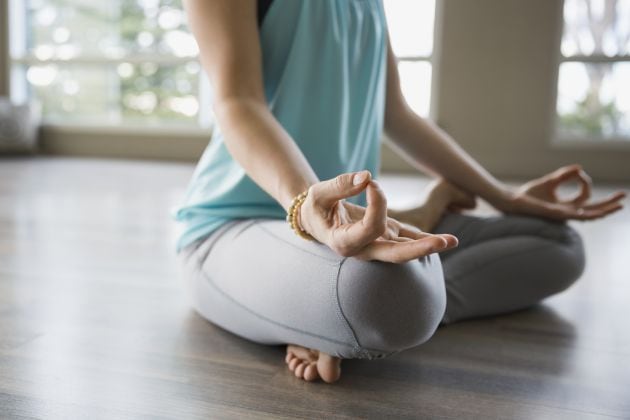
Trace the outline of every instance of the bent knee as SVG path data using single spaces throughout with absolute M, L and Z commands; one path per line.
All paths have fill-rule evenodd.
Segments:
M 551 278 L 554 287 L 553 294 L 567 289 L 581 277 L 585 269 L 585 250 L 582 236 L 578 231 L 567 223 L 559 224 L 555 227 L 555 235 L 558 245 L 555 249 L 555 262 L 553 266 L 549 268 L 553 274 Z
M 442 267 L 438 254 L 431 255 L 401 264 L 388 263 L 377 261 L 364 261 L 353 258 L 345 259 L 340 269 L 337 288 L 340 307 L 361 348 L 387 352 L 395 352 L 421 344 L 431 337 L 442 319 L 446 305 L 446 297 Z

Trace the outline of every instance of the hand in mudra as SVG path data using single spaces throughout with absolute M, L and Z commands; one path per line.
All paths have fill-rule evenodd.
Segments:
M 534 215 L 562 221 L 567 219 L 588 220 L 600 218 L 617 211 L 623 207 L 620 201 L 627 195 L 622 191 L 618 191 L 607 198 L 593 202 L 587 203 L 591 195 L 591 188 L 592 182 L 590 176 L 584 172 L 580 165 L 575 164 L 562 167 L 550 173 L 526 183 L 517 189 L 510 198 L 495 205 L 499 210 L 508 213 L 517 213 Z M 559 199 L 557 192 L 558 187 L 563 183 L 572 179 L 576 180 L 580 186 L 580 192 L 571 199 Z
M 435 252 L 444 251 L 458 245 L 458 239 L 449 233 L 436 235 L 423 232 L 415 227 L 387 216 L 387 202 L 384 194 L 377 182 L 371 179 L 371 173 L 364 171 L 365 178 L 355 185 L 353 181 L 355 173 L 345 173 L 331 179 L 314 184 L 309 188 L 307 197 L 300 208 L 299 224 L 318 241 L 325 244 L 342 256 L 351 256 L 364 260 L 377 260 L 386 262 L 401 263 L 422 257 Z M 366 188 L 367 208 L 344 201 L 344 199 L 358 194 Z

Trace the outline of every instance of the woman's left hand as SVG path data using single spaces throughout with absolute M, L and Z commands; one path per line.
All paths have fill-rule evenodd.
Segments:
M 527 182 L 513 192 L 511 196 L 492 204 L 499 210 L 505 213 L 513 213 L 539 216 L 561 221 L 569 219 L 588 220 L 600 218 L 624 208 L 620 201 L 626 196 L 625 192 L 619 190 L 607 198 L 587 203 L 591 195 L 592 180 L 579 164 L 564 166 L 543 176 Z M 557 192 L 559 185 L 572 179 L 577 180 L 580 186 L 580 193 L 569 199 L 559 199 Z

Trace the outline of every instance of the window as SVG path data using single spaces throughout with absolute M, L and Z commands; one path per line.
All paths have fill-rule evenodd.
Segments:
M 209 116 L 199 112 L 207 84 L 197 59 L 197 46 L 187 27 L 180 0 L 111 0 L 100 2 L 89 2 L 81 0 L 10 0 L 11 40 L 11 89 L 13 98 L 18 101 L 33 97 L 42 102 L 45 121 L 52 123 L 102 125 L 167 125 L 207 126 Z
M 142 126 L 181 125 L 195 127 L 209 127 L 211 113 L 199 111 L 209 108 L 210 86 L 197 59 L 198 49 L 186 23 L 181 0 L 115 0 L 89 2 L 82 0 L 9 0 L 11 41 L 10 52 L 12 97 L 17 103 L 33 97 L 42 103 L 45 122 L 50 124 L 110 126 Z M 394 50 L 398 58 L 403 92 L 411 107 L 421 115 L 428 115 L 430 105 L 435 0 L 420 0 L 412 2 L 385 0 L 385 7 Z
M 419 0 L 411 2 L 395 0 L 385 0 L 384 4 L 393 51 L 399 60 L 398 65 L 403 93 L 407 102 L 414 111 L 423 116 L 428 116 L 430 108 L 432 68 L 431 60 L 433 51 L 435 8 L 435 0 Z
M 561 61 L 559 71 L 557 110 L 557 135 L 560 139 L 576 141 L 583 140 L 601 140 L 630 141 L 630 0 L 564 0 L 564 28 L 561 47 Z

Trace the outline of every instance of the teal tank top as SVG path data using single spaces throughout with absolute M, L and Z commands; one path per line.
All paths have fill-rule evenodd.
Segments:
M 342 173 L 368 169 L 376 179 L 380 165 L 380 141 L 384 119 L 387 38 L 385 15 L 381 0 L 274 0 L 267 12 L 260 28 L 260 39 L 262 52 L 264 93 L 271 112 L 300 148 L 320 180 L 330 179 Z M 287 213 L 279 203 L 256 184 L 227 150 L 219 124 L 215 123 L 211 140 L 199 160 L 181 204 L 172 210 L 171 215 L 184 225 L 176 244 L 176 252 L 198 239 L 206 236 L 231 219 L 261 217 L 284 219 Z M 366 199 L 364 191 L 346 201 L 365 206 Z

